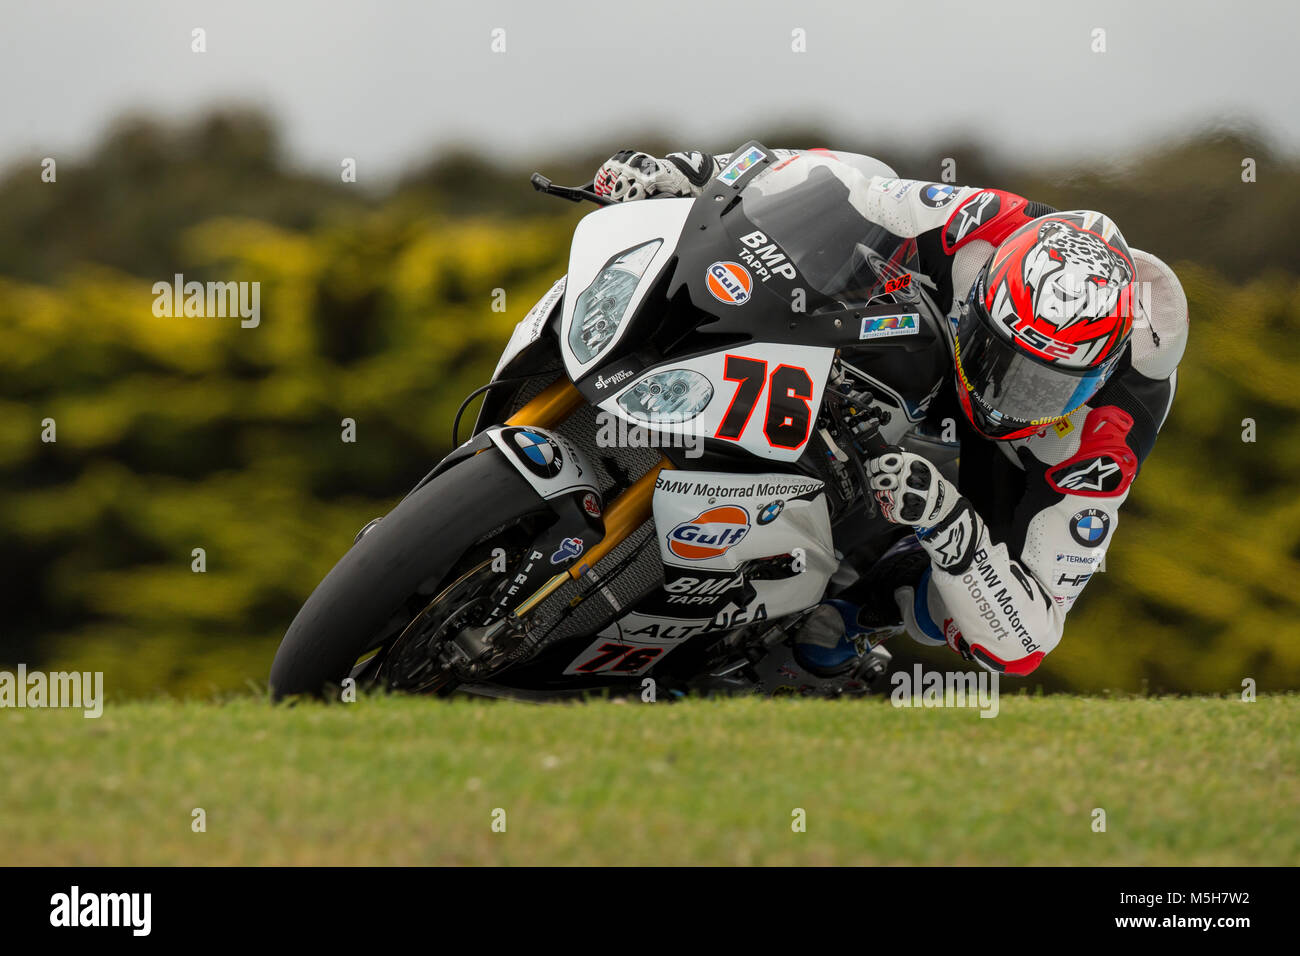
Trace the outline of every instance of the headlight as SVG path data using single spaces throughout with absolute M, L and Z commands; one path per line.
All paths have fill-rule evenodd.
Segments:
M 675 424 L 691 420 L 702 412 L 713 396 L 713 387 L 703 375 L 689 369 L 676 369 L 650 375 L 638 382 L 618 399 L 618 403 L 633 419 L 652 424 Z
M 584 364 L 594 358 L 611 341 L 624 317 L 637 286 L 663 241 L 655 240 L 625 250 L 608 263 L 577 299 L 569 335 L 569 343 L 577 358 Z

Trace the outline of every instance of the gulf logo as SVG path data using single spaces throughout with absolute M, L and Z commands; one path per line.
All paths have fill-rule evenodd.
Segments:
M 704 560 L 722 555 L 746 536 L 750 529 L 749 516 L 745 509 L 734 505 L 723 505 L 704 510 L 696 518 L 679 524 L 671 530 L 667 536 L 669 551 L 678 557 L 689 560 Z
M 711 295 L 723 303 L 731 305 L 740 305 L 749 300 L 752 287 L 752 279 L 747 269 L 738 263 L 727 261 L 714 263 L 708 267 L 706 274 L 706 286 Z

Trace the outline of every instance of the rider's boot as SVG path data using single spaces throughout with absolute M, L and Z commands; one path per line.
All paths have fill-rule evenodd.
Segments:
M 903 616 L 894 595 L 900 588 L 915 588 L 929 565 L 929 558 L 913 535 L 908 535 L 891 547 L 859 580 L 846 589 L 839 598 L 826 600 L 811 613 L 795 635 L 794 658 L 810 672 L 822 676 L 833 676 L 851 670 L 863 652 L 886 639 L 901 633 Z

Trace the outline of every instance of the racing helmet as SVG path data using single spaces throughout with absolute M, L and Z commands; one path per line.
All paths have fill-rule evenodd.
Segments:
M 1007 236 L 980 271 L 959 310 L 955 340 L 957 391 L 964 413 L 979 432 L 998 441 L 1024 438 L 1064 419 L 1088 401 L 1104 385 L 1125 352 L 1132 331 L 1136 271 L 1129 248 L 1117 227 L 1108 217 L 1093 211 L 1054 212 L 1034 219 Z

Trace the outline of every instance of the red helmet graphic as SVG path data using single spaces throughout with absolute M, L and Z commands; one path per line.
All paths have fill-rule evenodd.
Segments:
M 983 434 L 998 439 L 1021 438 L 1061 419 L 1088 401 L 1111 375 L 1129 341 L 1132 325 L 1135 269 L 1127 244 L 1113 222 L 1098 212 L 1078 211 L 1042 215 L 1013 232 L 998 248 L 978 276 L 962 308 L 957 331 L 958 392 L 966 414 Z

